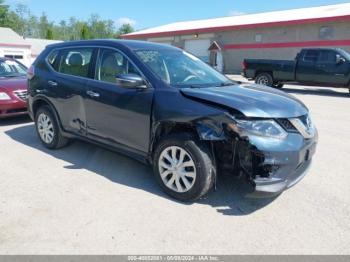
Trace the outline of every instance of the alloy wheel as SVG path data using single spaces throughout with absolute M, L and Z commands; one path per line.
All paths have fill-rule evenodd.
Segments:
M 46 144 L 50 144 L 53 142 L 54 138 L 54 127 L 52 122 L 49 116 L 44 113 L 42 113 L 38 116 L 37 123 L 37 127 L 40 137 Z
M 192 189 L 195 183 L 196 177 L 196 169 L 195 164 L 192 158 L 188 152 L 182 148 L 176 146 L 172 146 L 166 148 L 161 154 L 158 162 L 159 172 L 162 180 L 165 186 L 174 191 L 178 193 L 183 193 L 187 192 Z
M 263 85 L 268 85 L 269 84 L 269 80 L 267 76 L 260 76 L 258 80 L 257 81 L 258 84 Z

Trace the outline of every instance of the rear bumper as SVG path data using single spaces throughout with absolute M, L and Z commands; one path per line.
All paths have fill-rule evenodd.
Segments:
M 23 101 L 19 100 L 11 100 L 9 101 L 0 101 L 0 119 L 5 118 L 17 116 L 24 115 L 28 114 L 27 107 L 27 103 Z
M 249 79 L 247 80 L 251 80 L 254 79 L 255 73 L 255 71 L 253 70 L 246 69 L 242 71 L 241 74 L 243 77 Z

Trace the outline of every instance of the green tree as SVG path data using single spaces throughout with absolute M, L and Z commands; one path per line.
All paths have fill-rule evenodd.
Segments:
M 28 7 L 23 4 L 18 4 L 12 12 L 8 5 L 4 4 L 6 0 L 0 0 L 0 26 L 9 27 L 24 37 L 43 38 L 51 39 L 70 40 L 106 38 L 115 38 L 134 31 L 133 27 L 129 24 L 124 24 L 117 30 L 113 21 L 114 20 L 105 20 L 96 14 L 91 14 L 88 20 L 79 20 L 73 16 L 67 20 L 63 20 L 56 24 L 49 20 L 48 16 L 44 13 L 39 17 L 32 15 Z
M 4 3 L 4 0 L 0 0 L 0 26 L 3 27 L 7 26 L 7 18 L 9 10 L 9 6 Z
M 38 27 L 38 18 L 36 16 L 32 15 L 30 15 L 27 21 L 27 36 L 29 37 L 36 38 L 40 38 L 40 33 Z
M 134 28 L 129 24 L 124 24 L 118 29 L 117 34 L 117 38 L 120 38 L 121 36 L 122 35 L 134 32 Z
M 89 39 L 90 35 L 89 31 L 89 27 L 85 24 L 82 26 L 80 39 L 84 40 Z
M 18 3 L 16 7 L 14 17 L 14 19 L 16 22 L 14 30 L 24 37 L 27 35 L 28 27 L 28 17 L 30 17 L 30 13 L 29 8 L 25 5 L 21 3 Z
M 46 14 L 44 12 L 40 17 L 38 23 L 38 29 L 40 37 L 41 38 L 45 39 L 47 37 L 48 29 L 51 29 L 52 31 L 51 25 Z
M 51 40 L 53 39 L 53 30 L 51 28 L 47 28 L 46 37 L 44 38 Z
M 115 33 L 115 29 L 114 24 L 112 20 L 103 20 L 96 14 L 92 14 L 89 19 L 88 22 L 89 28 L 91 33 L 90 38 L 96 39 L 97 38 L 113 38 L 113 37 Z
M 67 22 L 65 20 L 61 20 L 57 29 L 58 31 L 58 38 L 61 38 L 63 40 L 67 40 L 69 39 L 68 36 L 69 29 L 68 28 Z

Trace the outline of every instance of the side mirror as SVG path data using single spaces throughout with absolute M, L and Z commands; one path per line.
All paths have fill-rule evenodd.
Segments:
M 341 64 L 346 62 L 345 57 L 344 59 L 341 55 L 337 54 L 336 57 L 336 62 L 337 64 Z
M 119 74 L 117 75 L 116 76 L 116 84 L 119 86 L 126 88 L 147 88 L 145 81 L 139 75 L 133 74 Z

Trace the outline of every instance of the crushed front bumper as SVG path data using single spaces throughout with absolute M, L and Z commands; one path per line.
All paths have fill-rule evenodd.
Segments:
M 255 191 L 258 192 L 262 192 L 276 194 L 282 192 L 287 189 L 290 188 L 295 185 L 305 177 L 310 169 L 312 162 L 312 160 L 309 161 L 305 163 L 304 163 L 302 167 L 298 168 L 295 172 L 295 173 L 289 175 L 287 179 L 283 180 L 284 179 L 274 178 L 259 178 L 254 180 L 255 186 Z
M 252 174 L 250 174 L 250 179 L 254 186 L 256 193 L 278 194 L 300 182 L 307 174 L 312 164 L 312 160 L 315 153 L 318 141 L 318 134 L 316 130 L 315 136 L 310 139 L 305 139 L 299 134 L 289 134 L 287 139 L 279 141 L 269 141 L 256 137 L 249 137 L 250 150 L 252 157 Z M 241 159 L 241 163 L 244 163 L 244 159 Z M 259 161 L 255 160 L 253 159 L 259 159 Z

